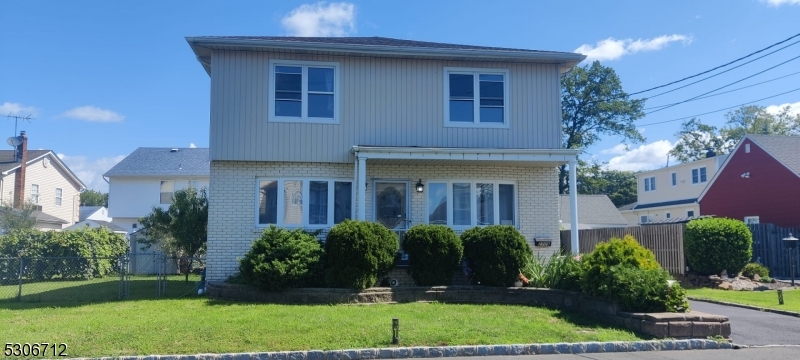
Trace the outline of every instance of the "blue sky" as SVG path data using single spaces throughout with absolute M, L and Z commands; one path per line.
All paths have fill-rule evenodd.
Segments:
M 222 35 L 278 35 L 379 36 L 428 41 L 587 53 L 617 71 L 627 92 L 643 90 L 704 71 L 800 33 L 800 0 L 676 1 L 395 1 L 312 2 L 294 1 L 5 1 L 0 2 L 0 116 L 12 114 L 32 115 L 35 120 L 18 124 L 29 135 L 29 147 L 55 150 L 90 188 L 104 191 L 108 188 L 99 175 L 139 146 L 182 147 L 208 147 L 209 79 L 183 38 L 187 36 Z M 800 87 L 800 62 L 799 58 L 732 86 L 728 90 L 780 77 L 787 77 L 758 86 L 676 106 L 638 120 L 648 142 L 624 149 L 618 138 L 608 138 L 587 150 L 587 157 L 609 162 L 610 168 L 636 170 L 657 168 L 666 164 L 666 153 L 674 143 L 680 120 L 656 125 L 648 124 L 694 115 L 753 101 Z M 757 73 L 800 55 L 800 43 L 720 76 L 647 100 L 647 107 L 684 100 Z M 800 112 L 800 90 L 758 102 L 762 106 L 792 104 Z M 14 136 L 14 120 L 0 117 L 0 135 Z M 725 111 L 699 117 L 706 123 L 722 126 Z M 657 90 L 640 96 L 658 95 Z

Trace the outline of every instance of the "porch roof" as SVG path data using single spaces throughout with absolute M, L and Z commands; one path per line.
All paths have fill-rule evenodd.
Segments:
M 506 165 L 525 166 L 554 166 L 566 164 L 574 160 L 579 153 L 580 149 L 509 149 L 487 148 L 442 148 L 418 147 L 368 146 L 359 145 L 351 147 L 351 152 L 368 160 L 372 164 L 399 164 L 440 165 L 456 161 L 461 165 L 477 164 L 484 165 L 488 162 L 502 162 Z

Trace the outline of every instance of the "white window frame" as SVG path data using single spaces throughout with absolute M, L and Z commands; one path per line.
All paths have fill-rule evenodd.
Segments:
M 318 178 L 296 177 L 257 177 L 255 183 L 255 196 L 254 221 L 256 228 L 266 228 L 272 225 L 285 228 L 300 228 L 325 229 L 334 226 L 334 214 L 335 206 L 334 202 L 335 188 L 335 182 L 344 182 L 351 183 L 351 210 L 350 219 L 355 219 L 355 196 L 356 190 L 352 178 Z M 301 192 L 303 201 L 302 225 L 294 224 L 287 225 L 283 224 L 284 211 L 282 201 L 283 201 L 284 181 L 302 181 L 302 188 Z M 324 181 L 328 182 L 328 215 L 327 224 L 310 224 L 309 220 L 310 212 L 308 205 L 308 201 L 310 198 L 310 181 Z M 277 209 L 276 224 L 259 224 L 260 188 L 260 181 L 277 181 L 278 202 Z
M 426 182 L 430 184 L 434 183 L 445 184 L 447 188 L 446 192 L 448 205 L 447 208 L 447 226 L 457 230 L 463 230 L 478 226 L 490 226 L 488 225 L 477 225 L 477 196 L 476 184 L 493 184 L 494 204 L 493 202 L 494 221 L 494 225 L 500 225 L 499 198 L 499 185 L 514 185 L 513 197 L 514 201 L 514 222 L 513 226 L 518 229 L 520 228 L 519 210 L 519 186 L 516 181 L 502 180 L 475 180 L 471 179 L 467 180 L 451 179 L 431 179 Z M 453 220 L 454 204 L 452 191 L 454 183 L 466 183 L 470 184 L 470 225 L 454 225 Z M 428 210 L 431 204 L 429 196 L 425 194 L 424 223 L 429 225 L 429 217 Z
M 289 60 L 271 59 L 269 62 L 269 93 L 267 97 L 268 101 L 268 122 L 275 122 L 312 123 L 324 124 L 339 124 L 340 102 L 340 66 L 339 62 L 304 61 L 296 60 Z M 301 117 L 275 116 L 275 70 L 276 66 L 293 66 L 302 68 L 301 105 Z M 334 69 L 334 118 L 326 118 L 308 117 L 308 67 L 329 67 Z
M 747 143 L 745 145 L 745 153 L 750 153 L 750 145 L 751 144 Z
M 693 185 L 703 184 L 707 182 L 708 180 L 708 172 L 707 167 L 703 166 L 704 167 L 700 167 L 692 168 L 690 171 L 691 180 Z M 704 181 L 703 182 L 702 177 L 700 169 L 706 169 L 706 180 Z M 698 182 L 694 182 L 694 171 L 697 170 L 697 176 Z
M 174 197 L 175 187 L 175 181 L 173 180 L 160 180 L 159 183 L 159 204 L 164 205 L 170 205 L 173 203 L 172 198 L 173 195 Z M 172 191 L 170 192 L 165 192 L 160 190 L 162 190 L 162 186 L 164 182 L 171 183 L 172 185 Z M 164 202 L 162 198 L 163 194 L 167 194 L 165 193 L 170 193 L 170 199 L 168 202 Z
M 665 212 L 665 219 L 670 219 L 671 217 L 671 213 L 669 212 Z
M 655 176 L 652 176 L 644 178 L 644 192 L 649 192 L 656 191 L 655 184 Z
M 651 222 L 652 220 L 649 215 L 640 215 L 640 220 L 639 218 L 640 224 L 643 224 Z M 642 221 L 644 219 L 647 221 Z
M 696 211 L 692 210 L 686 210 L 686 216 L 689 217 L 693 217 L 695 216 L 694 212 Z M 690 215 L 689 213 L 691 212 L 692 214 Z
M 63 189 L 61 188 L 56 188 L 55 191 L 55 206 L 61 206 L 63 201 Z
M 455 67 L 444 67 L 444 87 L 444 120 L 444 127 L 490 128 L 510 128 L 510 85 L 509 70 L 500 68 L 477 68 Z M 480 123 L 480 96 L 479 89 L 480 83 L 479 74 L 492 75 L 503 75 L 504 96 L 503 113 L 504 116 L 503 123 Z M 468 74 L 473 75 L 474 96 L 473 101 L 474 110 L 473 113 L 474 118 L 472 123 L 464 122 L 450 122 L 450 95 L 449 74 Z
M 39 197 L 40 189 L 38 184 L 31 184 L 30 195 L 31 202 L 35 204 L 39 204 Z
M 678 182 L 677 179 L 677 172 L 671 172 L 670 176 L 672 187 L 676 187 Z
M 743 219 L 744 223 L 748 225 L 755 224 L 759 224 L 759 216 L 745 216 Z

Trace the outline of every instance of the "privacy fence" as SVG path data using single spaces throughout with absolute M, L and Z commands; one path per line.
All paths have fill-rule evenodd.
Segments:
M 797 269 L 800 259 L 797 249 L 791 250 L 784 244 L 783 238 L 787 238 L 790 233 L 795 237 L 800 236 L 800 226 L 784 228 L 771 224 L 755 224 L 749 225 L 753 238 L 753 261 L 758 262 L 770 269 L 770 277 L 787 278 L 791 276 L 790 257 L 794 256 L 795 275 L 797 278 L 800 274 Z
M 40 302 L 53 303 L 105 301 L 131 299 L 144 299 L 166 297 L 179 297 L 197 292 L 205 262 L 204 258 L 175 257 L 157 253 L 137 253 L 116 258 L 56 257 L 0 257 L 0 302 Z

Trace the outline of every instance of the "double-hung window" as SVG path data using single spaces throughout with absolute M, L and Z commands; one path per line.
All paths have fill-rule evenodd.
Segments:
M 648 177 L 644 179 L 644 188 L 645 192 L 654 191 L 656 190 L 656 184 L 655 177 Z
M 270 85 L 269 120 L 277 122 L 289 122 L 338 123 L 338 84 L 338 73 L 339 67 L 338 63 L 280 60 L 270 60 Z
M 56 188 L 55 191 L 55 205 L 57 206 L 61 206 L 62 204 L 62 198 L 63 192 L 62 188 Z
M 509 127 L 508 84 L 508 71 L 501 69 L 479 69 L 457 68 L 445 68 L 444 75 L 445 102 L 444 111 L 445 125 L 456 127 L 486 127 L 505 128 Z
M 174 191 L 174 180 L 161 180 L 160 183 L 160 204 L 172 204 L 172 199 Z
M 673 187 L 676 186 L 677 186 L 677 174 L 676 172 L 672 172 L 671 175 L 671 183 Z
M 39 204 L 39 185 L 37 184 L 32 184 L 31 187 L 30 194 L 31 202 L 35 204 Z
M 501 181 L 429 181 L 428 188 L 427 215 L 429 224 L 439 224 L 465 228 L 474 226 L 491 225 L 516 225 L 516 195 L 514 183 Z
M 694 169 L 691 170 L 692 174 L 692 182 L 693 184 L 704 183 L 708 180 L 707 179 L 706 167 L 703 167 Z
M 258 179 L 257 190 L 256 222 L 258 226 L 263 226 L 273 224 L 280 226 L 299 227 L 328 227 L 352 217 L 353 201 L 352 181 L 346 180 L 312 179 Z

